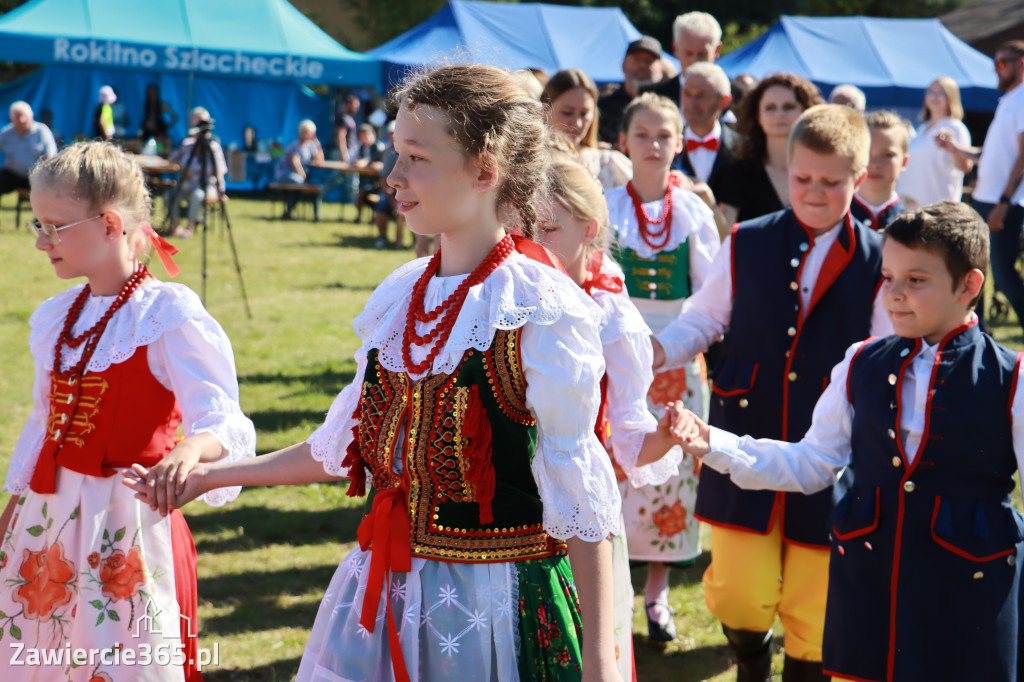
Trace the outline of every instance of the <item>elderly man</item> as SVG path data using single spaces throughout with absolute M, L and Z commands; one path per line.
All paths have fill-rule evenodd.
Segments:
M 680 167 L 688 175 L 707 184 L 716 197 L 723 182 L 727 181 L 729 167 L 733 160 L 733 150 L 737 136 L 730 128 L 721 126 L 720 118 L 732 101 L 731 84 L 723 69 L 712 63 L 702 62 L 691 65 L 684 77 L 681 99 L 683 116 L 685 123 L 683 150 L 679 157 Z
M 995 54 L 995 68 L 998 80 L 998 89 L 1003 92 L 981 148 L 961 146 L 948 131 L 940 131 L 936 137 L 937 144 L 958 156 L 978 162 L 978 178 L 972 198 L 973 206 L 988 223 L 990 230 L 990 258 L 994 287 L 1005 295 L 1020 324 L 1024 325 L 1024 282 L 1014 266 L 1020 254 L 1024 217 L 1024 188 L 1021 181 L 1024 176 L 1024 53 L 1024 40 L 1011 40 L 1000 45 Z
M 657 39 L 649 36 L 643 36 L 628 45 L 622 64 L 624 79 L 621 84 L 612 86 L 601 94 L 597 103 L 599 113 L 599 136 L 602 141 L 617 145 L 622 115 L 626 107 L 639 92 L 641 88 L 661 80 L 663 76 L 662 63 L 662 48 Z
M 676 103 L 680 103 L 682 80 L 689 66 L 698 62 L 714 62 L 721 52 L 721 27 L 713 16 L 705 12 L 694 11 L 677 16 L 673 24 L 673 52 L 680 63 L 681 71 L 678 78 L 667 78 L 643 91 L 651 91 L 669 98 Z
M 47 125 L 34 121 L 32 108 L 25 101 L 17 101 L 10 106 L 9 113 L 11 123 L 0 130 L 0 151 L 5 155 L 4 166 L 0 171 L 0 195 L 22 188 L 29 188 L 28 174 L 33 165 L 39 160 L 54 156 L 57 150 L 53 135 Z
M 839 84 L 829 94 L 828 103 L 837 104 L 848 106 L 862 114 L 866 111 L 866 95 L 861 89 L 852 84 Z

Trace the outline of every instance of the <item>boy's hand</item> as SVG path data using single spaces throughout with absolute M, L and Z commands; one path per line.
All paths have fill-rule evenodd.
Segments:
M 710 430 L 707 424 L 690 411 L 682 407 L 681 403 L 677 402 L 666 405 L 666 414 L 671 420 L 671 433 L 679 445 L 687 452 L 696 457 L 701 457 L 710 452 Z
M 713 212 L 717 207 L 718 205 L 712 190 L 705 182 L 694 182 L 691 189 Z

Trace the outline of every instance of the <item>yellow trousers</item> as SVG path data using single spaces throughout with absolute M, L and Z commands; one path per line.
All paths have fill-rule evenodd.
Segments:
M 767 535 L 713 525 L 711 529 L 712 560 L 703 577 L 706 603 L 712 614 L 725 625 L 734 629 L 765 631 L 771 630 L 777 613 L 785 631 L 785 649 L 788 656 L 801 660 L 820 661 L 822 657 L 822 642 L 828 579 L 829 550 L 786 543 L 781 536 L 780 524 L 777 520 Z

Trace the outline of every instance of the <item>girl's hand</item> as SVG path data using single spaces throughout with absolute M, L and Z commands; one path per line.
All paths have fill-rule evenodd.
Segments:
M 670 432 L 675 440 L 685 451 L 694 456 L 701 457 L 710 451 L 709 441 L 710 435 L 710 429 L 704 422 L 691 412 L 683 407 L 679 401 L 667 405 L 665 417 L 671 420 Z
M 122 472 L 123 479 L 122 483 L 134 491 L 136 499 L 148 504 L 154 510 L 160 510 L 161 515 L 166 516 L 171 510 L 179 508 L 208 491 L 205 482 L 209 465 L 198 461 L 190 471 L 184 480 L 179 492 L 177 486 L 164 500 L 164 508 L 160 508 L 157 492 L 156 479 L 153 474 L 154 469 L 149 469 L 137 463 L 129 470 Z

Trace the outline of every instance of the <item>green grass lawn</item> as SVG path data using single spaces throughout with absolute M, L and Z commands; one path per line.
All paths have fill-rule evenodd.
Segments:
M 411 250 L 374 251 L 372 226 L 337 221 L 338 206 L 326 206 L 324 223 L 273 220 L 269 201 L 234 199 L 229 209 L 253 319 L 247 319 L 229 246 L 222 231 L 210 231 L 208 246 L 207 307 L 225 328 L 234 345 L 243 408 L 256 424 L 260 454 L 305 439 L 320 422 L 338 391 L 353 377 L 356 342 L 351 323 L 377 282 L 413 255 Z M 299 487 L 246 489 L 236 502 L 218 510 L 197 502 L 186 509 L 199 553 L 201 647 L 219 646 L 220 662 L 205 673 L 209 682 L 290 680 L 294 675 L 323 591 L 342 557 L 353 545 L 362 502 L 345 496 L 342 484 L 319 484 Z M 0 471 L 6 471 L 6 463 L 30 408 L 32 364 L 27 347 L 28 317 L 43 299 L 65 289 L 69 283 L 58 280 L 26 229 L 15 230 L 11 196 L 0 211 L 0 262 L 4 263 L 4 300 L 0 316 Z M 735 679 L 720 627 L 705 609 L 700 577 L 708 559 L 706 553 L 694 568 L 673 572 L 671 600 L 676 610 L 680 639 L 666 647 L 649 645 L 641 635 L 635 638 L 639 679 L 654 682 Z M 176 243 L 182 249 L 176 258 L 184 271 L 176 280 L 200 291 L 202 242 L 199 237 Z M 996 327 L 996 338 L 1018 348 L 1023 340 L 1016 322 Z M 646 633 L 642 604 L 637 600 L 636 632 Z M 634 587 L 643 588 L 643 573 L 634 572 Z M 164 271 L 155 262 L 150 269 L 161 278 Z

